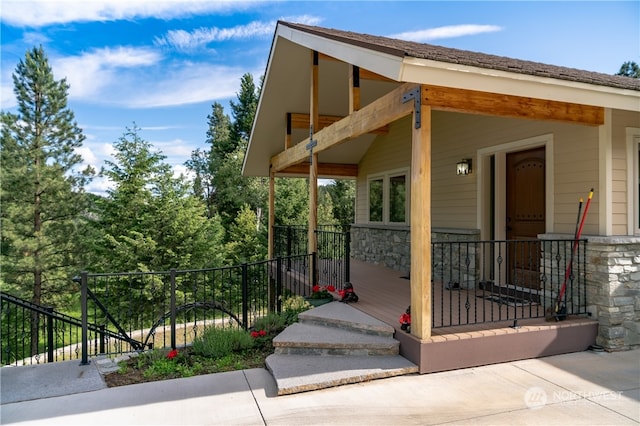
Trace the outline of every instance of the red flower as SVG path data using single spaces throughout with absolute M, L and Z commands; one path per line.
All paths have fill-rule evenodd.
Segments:
M 260 330 L 258 333 L 259 336 L 266 336 L 266 331 L 264 330 Z
M 340 290 L 339 293 L 340 298 L 344 298 L 344 297 L 346 293 L 346 291 L 344 290 Z
M 335 287 L 332 285 L 327 286 L 326 288 L 329 292 L 333 292 L 335 291 Z
M 313 293 L 314 292 L 318 292 L 321 291 L 321 287 L 318 285 L 314 285 L 312 288 Z
M 256 338 L 260 335 L 259 334 L 257 331 L 251 331 L 251 337 Z
M 253 338 L 256 338 L 266 336 L 266 334 L 267 334 L 265 330 L 261 330 L 257 331 L 253 330 L 255 331 L 251 331 L 251 333 L 250 333 Z
M 167 355 L 168 360 L 169 359 L 173 359 L 174 358 L 178 355 L 178 351 L 176 349 L 172 349 Z

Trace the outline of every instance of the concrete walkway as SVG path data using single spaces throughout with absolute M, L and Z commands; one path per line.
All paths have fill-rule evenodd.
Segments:
M 605 425 L 640 424 L 640 350 L 611 353 L 590 351 L 426 375 L 408 375 L 285 396 L 277 396 L 273 377 L 264 369 L 254 369 L 112 388 L 106 388 L 94 363 L 81 367 L 77 361 L 33 367 L 5 367 L 0 369 L 1 389 L 0 423 L 4 424 L 89 425 L 142 424 L 149 425 L 405 425 L 464 424 L 517 425 L 521 424 L 560 425 Z

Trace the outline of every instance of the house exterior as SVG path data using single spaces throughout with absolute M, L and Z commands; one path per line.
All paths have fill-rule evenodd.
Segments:
M 574 237 L 577 228 L 576 212 L 593 188 L 593 195 L 581 235 L 588 240 L 586 256 L 587 310 L 599 322 L 597 343 L 612 351 L 640 345 L 640 80 L 585 71 L 448 48 L 281 21 L 277 24 L 253 129 L 243 168 L 244 176 L 270 176 L 270 225 L 274 216 L 274 177 L 279 176 L 306 176 L 310 179 L 309 241 L 317 224 L 317 178 L 349 178 L 357 180 L 356 220 L 351 229 L 352 257 L 385 266 L 411 276 L 412 334 L 421 340 L 431 337 L 431 281 L 443 277 L 432 277 L 432 241 L 547 240 Z

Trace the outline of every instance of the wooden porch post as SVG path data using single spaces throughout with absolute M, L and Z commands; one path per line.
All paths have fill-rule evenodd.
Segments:
M 310 141 L 309 145 L 310 153 L 309 184 L 309 213 L 308 236 L 309 252 L 313 253 L 317 252 L 317 243 L 315 231 L 317 227 L 317 187 L 318 165 L 318 154 L 313 149 L 314 140 L 313 139 L 313 132 L 317 132 L 319 128 L 318 93 L 318 78 L 319 80 L 318 68 L 319 60 L 317 51 L 311 51 L 312 59 L 310 86 Z M 313 269 L 313 262 L 310 262 L 310 280 L 315 276 Z M 318 284 L 313 281 L 313 285 Z
M 432 324 L 431 264 L 431 107 L 422 103 L 416 108 L 419 108 L 421 125 L 416 129 L 417 109 L 413 115 L 414 128 L 412 135 L 411 193 L 411 267 L 410 271 L 411 301 L 411 333 L 422 340 L 430 337 Z
M 269 178 L 268 206 L 268 259 L 274 259 L 274 236 L 275 214 L 275 175 L 273 171 L 270 171 Z

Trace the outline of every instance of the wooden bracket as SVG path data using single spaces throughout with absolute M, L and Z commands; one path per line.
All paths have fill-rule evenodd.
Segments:
M 415 129 L 421 128 L 421 87 L 417 86 L 416 88 L 402 95 L 402 103 L 405 103 L 413 99 L 414 101 Z

